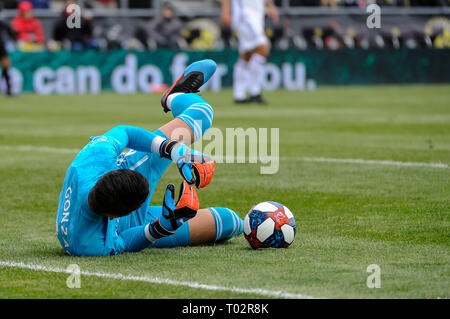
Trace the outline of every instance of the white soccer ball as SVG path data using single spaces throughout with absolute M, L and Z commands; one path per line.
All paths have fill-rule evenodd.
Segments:
M 253 207 L 246 216 L 244 220 L 244 235 L 250 245 L 253 249 L 264 248 L 287 248 L 294 240 L 296 233 L 296 224 L 295 219 L 291 211 L 285 206 L 276 202 L 270 201 L 257 204 Z

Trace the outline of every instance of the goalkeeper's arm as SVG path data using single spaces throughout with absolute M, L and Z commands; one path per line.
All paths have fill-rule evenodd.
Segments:
M 137 127 L 126 125 L 119 125 L 104 134 L 104 136 L 111 137 L 116 141 L 115 146 L 115 151 L 118 156 L 126 147 L 139 151 L 150 152 L 169 159 L 176 163 L 183 178 L 190 184 L 194 184 L 199 188 L 204 187 L 210 183 L 215 169 L 214 161 L 207 156 L 188 147 L 180 142 L 167 139 L 147 130 Z

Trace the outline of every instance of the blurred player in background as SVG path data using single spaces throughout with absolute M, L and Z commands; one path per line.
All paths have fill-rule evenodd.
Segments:
M 270 51 L 270 45 L 264 31 L 265 8 L 267 8 L 267 13 L 274 23 L 278 25 L 279 19 L 278 12 L 272 0 L 222 0 L 222 10 L 221 21 L 223 26 L 227 27 L 231 26 L 237 33 L 239 42 L 239 58 L 234 67 L 233 82 L 233 94 L 235 103 L 246 103 L 253 102 L 263 104 L 267 103 L 261 94 L 261 85 L 264 67 L 265 63 Z M 249 97 L 246 96 L 248 91 Z
M 9 25 L 2 21 L 0 21 L 0 55 L 1 69 L 1 73 L 0 84 L 4 80 L 6 85 L 6 89 L 5 93 L 9 96 L 12 95 L 11 84 L 10 73 L 9 73 L 11 65 L 11 61 L 9 57 L 8 53 L 5 47 L 5 41 L 2 34 L 6 33 L 11 37 L 9 38 L 16 39 L 16 33 Z

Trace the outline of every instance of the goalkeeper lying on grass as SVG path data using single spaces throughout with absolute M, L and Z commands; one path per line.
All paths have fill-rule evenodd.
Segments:
M 153 133 L 141 128 L 123 125 L 115 127 L 101 136 L 94 137 L 79 153 L 67 171 L 60 196 L 56 222 L 57 236 L 64 250 L 72 255 L 82 255 L 99 256 L 139 251 L 148 247 L 170 247 L 196 245 L 206 243 L 224 241 L 243 232 L 243 222 L 236 213 L 229 209 L 220 207 L 212 207 L 199 210 L 199 203 L 195 189 L 191 185 L 202 188 L 209 184 L 214 173 L 214 162 L 209 157 L 185 146 L 200 138 L 212 125 L 213 113 L 211 106 L 195 93 L 203 84 L 207 82 L 215 71 L 217 65 L 211 60 L 203 60 L 191 64 L 180 77 L 163 95 L 162 104 L 165 112 L 171 112 L 175 118 Z M 184 180 L 181 185 L 180 194 L 176 203 L 174 198 L 175 188 L 172 184 L 167 186 L 162 206 L 150 206 L 151 200 L 158 181 L 171 162 L 175 162 Z M 183 135 L 179 141 L 169 139 L 183 130 L 188 133 Z M 130 150 L 126 153 L 122 153 L 126 147 Z

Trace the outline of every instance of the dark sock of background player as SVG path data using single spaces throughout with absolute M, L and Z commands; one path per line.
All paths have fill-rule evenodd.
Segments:
M 11 82 L 9 70 L 10 69 L 9 66 L 4 66 L 2 62 L 2 70 L 1 77 L 2 81 L 4 78 L 6 85 L 6 93 L 7 95 L 11 95 L 12 94 L 11 87 Z
M 3 30 L 12 40 L 16 40 L 17 32 L 13 29 L 6 23 L 0 20 L 0 58 L 2 72 L 1 73 L 0 83 L 4 78 L 6 85 L 6 95 L 12 95 L 10 72 L 9 72 L 11 65 L 11 61 L 6 50 L 3 37 Z

